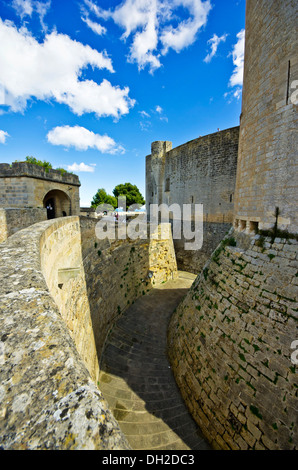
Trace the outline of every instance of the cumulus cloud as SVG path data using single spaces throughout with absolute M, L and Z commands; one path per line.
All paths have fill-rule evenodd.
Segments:
M 2 130 L 0 130 L 0 142 L 1 144 L 5 144 L 6 142 L 6 138 L 9 137 L 9 134 L 6 132 Z
M 245 31 L 243 28 L 237 35 L 238 40 L 233 49 L 232 54 L 233 59 L 234 69 L 233 73 L 230 79 L 229 85 L 233 87 L 236 86 L 242 86 L 243 82 L 244 61 L 245 41 Z
M 95 170 L 95 166 L 93 165 L 88 165 L 82 162 L 80 164 L 74 163 L 72 165 L 68 165 L 67 168 L 68 171 L 73 172 L 89 172 L 93 173 Z
M 0 17 L 0 85 L 5 91 L 5 100 L 11 111 L 23 111 L 26 107 L 28 100 L 35 98 L 41 100 L 52 100 L 67 105 L 75 114 L 94 113 L 98 116 L 112 116 L 118 119 L 122 114 L 127 114 L 135 102 L 128 97 L 129 88 L 120 88 L 112 85 L 106 78 L 99 84 L 91 80 L 81 80 L 82 70 L 89 65 L 93 68 L 104 69 L 110 72 L 114 72 L 111 60 L 105 52 L 100 52 L 88 46 L 73 40 L 68 36 L 54 32 L 45 35 L 44 43 L 39 43 L 26 28 L 17 29 L 12 22 L 8 21 L 3 22 Z
M 117 153 L 123 153 L 124 149 L 120 146 L 110 137 L 106 135 L 95 134 L 95 133 L 83 127 L 77 126 L 58 126 L 48 132 L 47 137 L 48 142 L 54 145 L 60 145 L 66 147 L 66 148 L 73 147 L 77 150 L 85 151 L 89 149 L 96 149 L 102 153 L 108 153 L 112 154 Z
M 217 51 L 218 47 L 221 42 L 225 42 L 227 37 L 227 34 L 225 34 L 220 37 L 218 37 L 215 33 L 212 38 L 208 41 L 208 44 L 210 44 L 211 50 L 211 52 L 205 57 L 204 62 L 209 63 L 215 55 Z
M 170 48 L 178 52 L 190 45 L 196 40 L 198 31 L 206 24 L 208 15 L 212 7 L 210 0 L 124 0 L 120 5 L 113 9 L 105 10 L 99 7 L 90 0 L 85 0 L 85 4 L 93 14 L 104 20 L 111 19 L 121 28 L 123 29 L 122 40 L 126 41 L 132 35 L 132 39 L 129 49 L 128 61 L 137 63 L 139 70 L 149 66 L 150 73 L 161 66 L 161 56 L 167 54 Z M 183 19 L 178 16 L 177 10 L 182 7 L 184 13 Z M 185 19 L 185 11 L 188 15 Z

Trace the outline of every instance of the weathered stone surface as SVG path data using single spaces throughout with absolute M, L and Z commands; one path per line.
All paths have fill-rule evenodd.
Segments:
M 291 362 L 291 343 L 298 338 L 297 318 L 291 313 L 297 310 L 298 287 L 293 282 L 297 275 L 289 276 L 284 263 L 274 264 L 267 255 L 271 250 L 270 238 L 266 239 L 267 247 L 262 250 L 265 256 L 260 257 L 257 244 L 257 237 L 249 237 L 251 258 L 259 261 L 258 271 L 250 269 L 253 265 L 247 261 L 247 251 L 237 249 L 242 240 L 241 234 L 234 233 L 238 245 L 235 249 L 222 243 L 193 285 L 187 296 L 179 306 L 171 321 L 168 334 L 170 358 L 177 382 L 192 414 L 210 442 L 215 447 L 235 449 L 241 448 L 296 449 L 298 440 L 298 414 L 290 411 L 292 403 L 296 403 L 298 382 L 296 366 Z M 241 301 L 238 300 L 239 287 L 234 284 L 239 264 L 243 266 L 242 273 L 251 287 L 256 277 L 260 280 L 259 286 L 241 292 Z M 289 246 L 297 246 L 295 240 L 283 240 L 283 247 L 280 251 L 280 260 L 284 259 Z M 281 286 L 280 293 L 272 294 L 266 290 L 274 275 L 276 287 Z M 222 296 L 218 286 L 233 286 L 227 299 Z M 208 427 L 201 413 L 202 408 L 209 417 Z M 287 291 L 287 296 L 281 295 Z
M 0 164 L 0 207 L 6 208 L 33 209 L 44 209 L 47 199 L 51 199 L 51 203 L 55 208 L 55 217 L 67 216 L 80 214 L 80 203 L 79 190 L 80 184 L 78 176 L 67 172 L 62 174 L 59 170 L 49 169 L 47 172 L 44 168 L 37 165 L 25 162 L 15 162 L 10 165 L 5 163 Z M 15 218 L 13 228 L 17 227 L 17 218 Z M 37 218 L 30 223 L 35 223 L 41 220 Z M 19 228 L 23 228 L 27 225 L 20 224 Z
M 293 233 L 298 232 L 297 209 L 297 139 L 296 134 L 297 124 L 297 101 L 294 97 L 296 80 L 298 76 L 296 19 L 298 11 L 297 3 L 290 0 L 259 0 L 252 2 L 247 2 L 245 59 L 241 125 L 237 171 L 237 181 L 235 195 L 235 213 L 236 225 L 241 229 L 250 230 L 249 222 L 259 223 L 259 228 L 267 230 L 273 227 L 276 221 L 276 211 L 278 207 L 278 227 Z
M 101 257 L 95 247 L 96 240 L 93 221 L 87 219 L 80 221 L 79 217 L 66 217 L 36 224 L 11 236 L 0 248 L 0 323 L 1 327 L 0 348 L 0 447 L 8 449 L 130 449 L 128 444 L 95 382 L 99 374 L 98 359 L 108 328 L 127 305 L 127 297 L 123 293 L 123 299 L 114 295 L 120 291 L 119 281 L 125 272 L 125 288 L 136 280 L 133 274 L 137 268 L 137 264 L 129 270 L 122 269 L 130 256 L 143 257 L 138 266 L 137 275 L 147 276 L 149 266 L 153 273 L 152 282 L 161 282 L 175 275 L 176 266 L 172 241 L 155 240 L 144 255 L 143 243 L 134 241 L 130 243 L 123 240 L 102 247 Z M 65 277 L 63 284 L 59 283 L 59 269 L 73 268 L 74 275 Z M 150 260 L 150 248 L 154 249 L 162 244 L 154 261 Z M 100 291 L 96 291 L 101 282 L 103 287 L 101 308 L 99 308 Z M 134 290 L 128 297 L 132 302 L 141 291 Z M 153 285 L 148 282 L 148 290 Z

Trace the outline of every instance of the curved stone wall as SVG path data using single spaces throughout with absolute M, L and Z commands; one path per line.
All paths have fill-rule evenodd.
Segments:
M 298 340 L 297 266 L 297 241 L 274 238 L 274 242 L 269 238 L 234 233 L 227 236 L 214 253 L 171 320 L 168 336 L 169 355 L 175 376 L 183 396 L 193 416 L 212 445 L 216 449 L 296 449 L 298 440 L 297 390 L 298 386 L 297 368 L 291 359 L 293 341 Z
M 0 365 L 0 447 L 6 449 L 130 449 L 95 382 L 98 377 L 98 358 L 107 332 L 115 316 L 121 313 L 140 291 L 128 294 L 130 282 L 135 282 L 135 272 L 124 255 L 141 257 L 142 243 L 121 241 L 96 247 L 94 224 L 88 219 L 80 221 L 79 217 L 68 217 L 38 223 L 10 237 L 0 248 Z M 148 259 L 144 256 L 139 265 L 143 275 L 148 274 L 148 265 L 154 272 L 151 282 L 144 276 L 141 295 L 155 283 L 175 274 L 175 260 L 172 241 L 156 241 L 148 244 Z M 118 270 L 124 291 L 122 304 L 114 305 L 120 287 L 116 274 Z M 97 301 L 97 289 L 102 285 L 104 301 Z M 113 272 L 117 282 L 108 289 L 109 283 L 113 281 Z M 111 272 L 108 278 L 108 265 Z M 96 325 L 101 332 L 95 331 Z
M 81 246 L 81 237 L 80 222 L 78 217 L 69 218 L 66 224 L 63 219 L 59 219 L 44 230 L 40 239 L 40 252 L 41 268 L 50 292 L 54 299 L 76 345 L 78 351 L 81 357 L 84 361 L 93 380 L 97 383 L 99 374 L 98 360 L 93 330 L 89 301 L 87 293 Z
M 259 229 L 271 229 L 277 221 L 279 229 L 294 233 L 298 233 L 297 212 L 297 145 L 296 141 L 297 117 L 297 87 L 298 73 L 297 50 L 298 45 L 297 26 L 298 3 L 292 0 L 257 0 L 247 1 L 243 96 L 235 197 L 235 227 L 250 230 L 250 223 L 259 224 Z
M 144 295 L 155 285 L 162 283 L 177 276 L 177 268 L 174 248 L 169 225 L 168 230 L 169 239 L 161 240 L 155 239 L 119 240 L 98 240 L 95 235 L 96 220 L 87 217 L 81 219 L 82 247 L 83 264 L 86 282 L 86 286 L 98 359 L 101 355 L 106 337 L 116 318 L 140 296 Z
M 0 360 L 1 364 L 0 381 L 0 446 L 4 449 L 127 449 L 128 445 L 99 390 L 95 385 L 72 340 L 67 327 L 49 291 L 41 271 L 40 260 L 40 241 L 45 231 L 79 222 L 77 217 L 51 222 L 42 222 L 19 232 L 8 239 L 0 248 L 0 298 L 1 302 L 0 315 L 1 334 L 0 341 Z

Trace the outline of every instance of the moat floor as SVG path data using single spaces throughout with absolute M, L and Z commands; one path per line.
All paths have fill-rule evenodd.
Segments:
M 152 290 L 149 294 L 138 299 L 123 315 L 118 321 L 109 336 L 102 358 L 100 380 L 99 386 L 129 443 L 134 450 L 206 450 L 210 448 L 203 438 L 201 433 L 188 411 L 182 399 L 167 358 L 167 327 L 173 312 L 190 287 L 195 276 L 187 273 L 180 272 L 178 280 L 172 280 Z

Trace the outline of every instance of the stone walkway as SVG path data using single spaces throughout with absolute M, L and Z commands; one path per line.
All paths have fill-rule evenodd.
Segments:
M 99 386 L 128 441 L 134 450 L 193 450 L 197 449 L 206 450 L 210 448 L 204 440 L 196 424 L 190 415 L 182 399 L 167 359 L 167 326 L 173 312 L 190 287 L 195 276 L 188 273 L 179 272 L 179 279 L 170 281 L 152 290 L 149 294 L 138 299 L 123 315 L 117 322 L 108 339 L 102 358 L 100 380 Z

